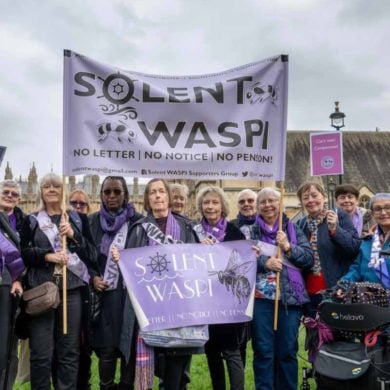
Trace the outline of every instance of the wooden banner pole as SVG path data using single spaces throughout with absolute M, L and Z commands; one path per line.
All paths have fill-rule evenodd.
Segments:
M 275 293 L 274 310 L 274 325 L 273 329 L 277 331 L 278 325 L 278 309 L 279 305 L 280 289 L 280 272 L 276 272 L 276 289 Z M 281 183 L 281 184 L 279 208 L 279 230 L 282 230 L 283 214 L 284 189 L 284 182 Z M 278 258 L 282 258 L 283 254 L 280 246 L 278 246 L 277 255 Z
M 67 267 L 64 263 L 62 272 L 63 288 L 62 294 L 63 308 L 63 334 L 67 334 Z M 66 176 L 63 175 L 62 190 L 62 213 L 66 213 L 66 195 L 67 191 L 66 182 Z M 62 249 L 66 254 L 67 248 L 67 238 L 65 234 L 62 238 Z

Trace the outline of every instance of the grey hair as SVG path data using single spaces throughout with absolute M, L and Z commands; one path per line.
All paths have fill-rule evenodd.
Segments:
M 5 180 L 0 183 L 0 190 L 3 190 L 4 186 L 5 187 L 15 188 L 20 194 L 21 188 L 21 187 L 19 183 L 13 180 Z
M 213 186 L 209 186 L 201 189 L 198 194 L 196 198 L 196 202 L 197 210 L 203 217 L 202 206 L 203 199 L 208 193 L 212 193 L 217 194 L 220 198 L 222 205 L 222 216 L 227 217 L 229 213 L 229 204 L 228 199 L 226 194 L 221 188 Z
M 62 177 L 52 172 L 47 174 L 42 177 L 39 183 L 39 187 L 37 193 L 37 198 L 38 210 L 44 210 L 46 207 L 45 203 L 42 196 L 42 189 L 44 185 L 51 184 L 62 185 Z
M 369 209 L 373 210 L 372 209 L 374 204 L 378 199 L 386 199 L 390 200 L 390 193 L 376 193 L 370 200 L 369 205 Z
M 189 189 L 187 185 L 178 183 L 171 183 L 170 182 L 169 187 L 171 194 L 176 193 L 182 193 L 187 200 L 189 193 Z
M 272 187 L 265 187 L 259 191 L 257 195 L 257 201 L 256 203 L 258 207 L 260 202 L 263 198 L 264 198 L 270 195 L 276 197 L 274 198 L 280 199 L 281 195 L 281 193 Z

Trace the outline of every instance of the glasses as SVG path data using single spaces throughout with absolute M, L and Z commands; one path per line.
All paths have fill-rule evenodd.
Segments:
M 113 193 L 116 196 L 118 196 L 122 194 L 122 190 L 120 189 L 114 188 L 116 189 L 105 189 L 103 192 L 104 195 L 109 196 Z
M 251 198 L 247 199 L 242 199 L 237 202 L 241 205 L 242 205 L 246 203 L 247 202 L 249 204 L 253 204 L 255 201 L 255 199 Z
M 259 202 L 260 205 L 266 205 L 267 203 L 271 205 L 278 202 L 280 200 L 278 199 L 265 199 Z
M 19 193 L 14 191 L 8 190 L 3 190 L 2 193 L 2 195 L 7 196 L 9 196 L 13 198 L 17 198 L 19 197 Z
M 387 204 L 382 207 L 380 206 L 373 207 L 372 210 L 373 213 L 378 215 L 382 213 L 382 211 L 385 211 L 386 213 L 390 213 L 390 204 Z
M 77 208 L 75 207 L 84 208 L 88 206 L 89 205 L 85 202 L 79 201 L 71 201 L 69 202 L 72 207 Z

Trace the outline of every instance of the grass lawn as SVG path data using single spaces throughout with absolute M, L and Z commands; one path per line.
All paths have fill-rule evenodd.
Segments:
M 211 390 L 211 383 L 206 360 L 205 355 L 194 355 L 192 360 L 191 369 L 191 382 L 187 390 Z M 252 359 L 253 355 L 250 343 L 248 343 L 247 356 L 247 362 L 245 372 L 245 389 L 251 390 L 254 389 L 254 382 L 252 364 Z M 301 381 L 302 367 L 305 366 L 310 367 L 309 363 L 305 361 L 307 355 L 303 348 L 305 332 L 303 328 L 301 328 L 299 336 L 299 346 L 300 344 L 298 361 L 299 365 L 299 379 L 298 383 L 300 387 Z M 99 384 L 97 365 L 97 359 L 95 355 L 93 356 L 92 377 L 92 390 L 99 390 Z M 27 383 L 21 386 L 15 384 L 14 389 L 19 390 L 29 390 L 31 384 Z M 309 379 L 311 390 L 315 389 L 314 381 Z M 158 389 L 157 379 L 155 382 L 154 390 Z

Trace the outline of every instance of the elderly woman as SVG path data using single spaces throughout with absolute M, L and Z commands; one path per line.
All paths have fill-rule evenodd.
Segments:
M 240 229 L 247 239 L 251 239 L 252 229 L 255 223 L 257 214 L 256 205 L 257 193 L 250 189 L 245 189 L 240 191 L 237 198 L 237 203 L 238 213 L 237 218 L 231 221 L 229 221 Z M 251 338 L 251 323 L 247 322 L 245 327 L 244 336 L 242 342 L 241 349 L 241 354 L 244 366 L 245 368 L 246 362 L 246 349 L 247 343 Z
M 258 215 L 252 231 L 252 239 L 273 245 L 268 253 L 265 249 L 261 250 L 258 259 L 254 311 L 252 323 L 253 366 L 256 389 L 297 389 L 298 373 L 297 353 L 298 349 L 298 332 L 304 304 L 309 301 L 305 287 L 302 272 L 309 269 L 313 263 L 313 254 L 307 239 L 299 227 L 289 220 L 285 214 L 282 215 L 282 226 L 279 225 L 280 207 L 280 192 L 270 187 L 266 187 L 259 192 L 257 198 L 257 207 Z M 278 316 L 277 331 L 274 330 L 274 316 L 276 292 L 276 273 L 280 273 Z M 280 253 L 275 253 L 276 246 L 280 246 Z
M 223 358 L 226 361 L 230 382 L 231 389 L 240 390 L 244 390 L 244 369 L 243 362 L 240 351 L 244 334 L 245 325 L 241 323 L 233 324 L 218 324 L 209 326 L 209 340 L 205 346 L 205 350 L 213 388 L 215 390 L 226 389 Z M 198 211 L 202 216 L 201 223 L 195 229 L 201 242 L 207 244 L 213 244 L 217 242 L 240 240 L 244 240 L 245 236 L 240 230 L 226 219 L 229 212 L 229 207 L 226 195 L 219 187 L 204 187 L 198 194 L 196 201 Z
M 360 248 L 357 258 L 351 266 L 346 274 L 342 276 L 339 284 L 343 285 L 343 281 L 352 282 L 357 282 L 364 281 L 377 283 L 381 283 L 386 289 L 390 289 L 390 281 L 389 277 L 390 273 L 390 193 L 378 193 L 371 198 L 370 203 L 370 208 L 373 218 L 377 224 L 372 235 L 365 237 L 362 242 Z
M 183 184 L 175 183 L 171 183 L 169 189 L 170 187 L 170 191 L 172 202 L 172 211 L 178 214 L 185 214 L 186 208 L 188 201 L 189 190 L 187 186 Z
M 137 222 L 132 228 L 126 243 L 126 248 L 133 248 L 163 244 L 168 242 L 196 243 L 197 239 L 192 227 L 191 221 L 181 215 L 171 212 L 171 197 L 168 184 L 165 180 L 159 179 L 152 179 L 147 183 L 144 193 L 144 208 L 148 215 Z M 157 376 L 161 378 L 165 390 L 180 390 L 185 388 L 189 379 L 184 373 L 190 361 L 192 353 L 200 352 L 198 348 L 154 348 L 155 371 Z M 121 344 L 121 348 L 124 353 L 130 354 L 130 359 L 135 350 L 130 350 L 129 346 L 134 346 L 138 331 L 133 325 L 136 321 L 134 312 L 129 299 L 127 297 L 127 305 L 125 314 L 128 322 L 124 332 Z M 148 376 L 148 387 L 153 388 L 153 371 Z M 156 229 L 150 229 L 151 224 L 159 229 L 160 233 L 156 233 Z
M 19 203 L 21 190 L 19 183 L 11 180 L 7 180 L 0 183 L 0 210 L 7 214 L 11 224 L 14 230 L 20 234 L 23 222 L 25 215 L 21 209 L 16 205 Z
M 66 278 L 67 298 L 67 334 L 63 334 L 63 312 L 62 301 L 58 308 L 29 317 L 31 388 L 36 389 L 50 389 L 51 368 L 54 351 L 57 363 L 55 375 L 57 389 L 73 389 L 77 388 L 77 378 L 79 358 L 81 315 L 81 289 L 89 280 L 89 270 L 96 257 L 96 250 L 92 242 L 87 218 L 77 213 L 66 212 L 62 208 L 63 189 L 61 176 L 51 173 L 44 176 L 40 181 L 38 196 L 40 203 L 39 211 L 26 218 L 23 224 L 21 238 L 22 257 L 27 267 L 27 289 L 35 287 L 47 281 L 55 281 L 61 291 L 63 287 L 63 266 L 67 266 Z M 66 238 L 66 248 L 62 247 L 62 240 Z
M 322 186 L 316 182 L 306 182 L 299 187 L 297 194 L 303 208 L 307 211 L 308 215 L 303 218 L 297 223 L 304 232 L 309 241 L 314 254 L 314 262 L 313 266 L 306 274 L 306 286 L 311 302 L 306 308 L 307 310 L 306 314 L 314 318 L 316 314 L 318 305 L 322 299 L 322 292 L 335 286 L 339 278 L 347 272 L 348 268 L 357 255 L 359 250 L 361 240 L 349 216 L 343 210 L 328 210 L 325 205 L 326 197 L 326 193 Z
M 20 236 L 22 226 L 25 215 L 23 211 L 17 206 L 20 200 L 21 190 L 20 185 L 18 182 L 11 180 L 6 180 L 0 183 L 0 211 L 3 211 L 7 215 L 13 229 Z M 14 336 L 14 345 L 12 349 L 12 354 L 10 366 L 9 380 L 8 382 L 11 389 L 16 376 L 18 367 L 18 338 Z M 20 354 L 25 354 L 28 349 L 28 341 L 23 341 Z
M 112 248 L 123 249 L 126 237 L 133 223 L 142 216 L 136 212 L 133 204 L 129 202 L 129 194 L 125 179 L 118 176 L 108 176 L 103 181 L 100 193 L 101 202 L 100 211 L 90 215 L 90 225 L 93 238 L 98 248 L 98 274 L 93 275 L 93 285 L 95 290 L 101 294 L 101 313 L 93 327 L 93 337 L 92 344 L 99 360 L 98 366 L 101 390 L 120 389 L 133 389 L 135 362 L 127 362 L 119 350 L 119 342 L 122 325 L 123 313 L 126 292 L 123 287 L 123 279 L 118 267 L 112 267 Z M 121 360 L 119 386 L 115 385 L 115 375 L 118 358 Z M 116 271 L 112 275 L 110 270 Z
M 348 184 L 344 184 L 336 187 L 335 192 L 335 196 L 337 207 L 344 211 L 349 215 L 358 234 L 362 237 L 370 233 L 370 229 L 375 223 L 371 215 L 371 211 L 364 208 L 358 206 L 359 194 L 359 190 L 355 186 Z
M 10 372 L 5 372 L 11 368 L 7 366 L 10 356 L 8 356 L 11 352 L 10 344 L 13 338 L 11 325 L 16 308 L 13 307 L 13 299 L 18 294 L 22 295 L 23 291 L 20 280 L 25 267 L 19 249 L 19 237 L 9 222 L 7 215 L 1 212 L 0 215 L 0 389 L 11 389 L 13 385 L 14 374 L 11 379 Z M 7 387 L 4 382 L 7 376 Z
M 240 229 L 248 240 L 251 236 L 251 229 L 255 222 L 257 213 L 256 206 L 257 193 L 250 189 L 244 189 L 238 194 L 237 201 L 238 213 L 237 218 L 230 222 L 240 228 Z

